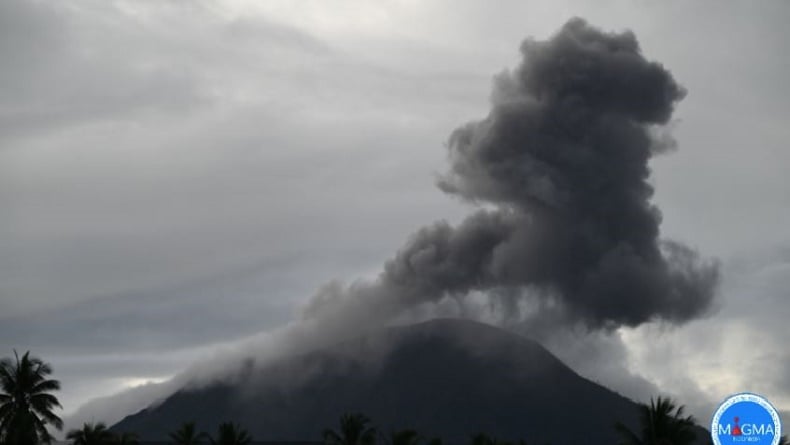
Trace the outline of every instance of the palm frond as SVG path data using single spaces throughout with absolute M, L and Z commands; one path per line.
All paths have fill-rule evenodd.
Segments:
M 13 358 L 7 357 L 0 359 L 0 387 L 2 391 L 0 395 L 0 429 L 7 440 L 29 442 L 49 442 L 52 438 L 47 429 L 48 424 L 62 430 L 62 421 L 51 409 L 61 407 L 59 400 L 49 392 L 61 389 L 58 381 L 46 378 L 52 371 L 51 366 L 40 359 L 30 355 L 30 351 L 26 351 L 21 357 L 15 349 Z

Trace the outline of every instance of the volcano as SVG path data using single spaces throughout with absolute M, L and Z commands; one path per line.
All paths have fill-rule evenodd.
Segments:
M 277 441 L 320 441 L 322 429 L 335 428 L 342 413 L 365 413 L 383 433 L 407 428 L 415 429 L 425 437 L 441 437 L 445 443 L 467 443 L 472 434 L 483 432 L 502 440 L 524 440 L 529 444 L 562 443 L 613 444 L 619 441 L 613 426 L 618 420 L 632 427 L 637 425 L 637 403 L 577 374 L 537 343 L 514 333 L 476 322 L 452 319 L 439 319 L 413 325 L 385 329 L 306 354 L 282 359 L 265 366 L 248 365 L 235 378 L 201 387 L 184 388 L 157 404 L 127 417 L 111 428 L 116 431 L 134 431 L 147 440 L 162 440 L 186 421 L 195 421 L 199 429 L 212 432 L 223 421 L 239 422 L 256 440 Z

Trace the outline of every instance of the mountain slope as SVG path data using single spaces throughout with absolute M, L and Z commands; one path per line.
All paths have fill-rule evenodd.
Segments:
M 503 439 L 525 439 L 530 443 L 561 443 L 613 444 L 617 439 L 612 426 L 617 420 L 633 425 L 636 418 L 636 405 L 628 399 L 579 376 L 539 345 L 523 337 L 480 323 L 457 320 L 435 320 L 415 325 L 389 329 L 301 356 L 288 358 L 264 368 L 249 372 L 238 381 L 218 383 L 204 388 L 178 391 L 159 405 L 129 416 L 112 428 L 117 431 L 134 431 L 146 439 L 163 439 L 184 421 L 195 420 L 201 429 L 212 431 L 220 421 L 231 420 L 241 423 L 258 440 L 319 440 L 322 429 L 335 426 L 340 413 L 361 412 L 371 417 L 382 432 L 411 427 L 428 436 L 439 436 L 452 443 L 465 442 L 471 433 L 485 432 Z

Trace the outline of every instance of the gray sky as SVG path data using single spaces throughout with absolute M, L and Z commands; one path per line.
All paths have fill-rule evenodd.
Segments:
M 598 335 L 548 339 L 549 347 L 583 373 L 639 399 L 656 390 L 677 395 L 707 422 L 709 404 L 742 389 L 763 392 L 783 410 L 790 410 L 790 328 L 790 182 L 786 178 L 790 132 L 790 57 L 785 49 L 790 6 L 787 2 L 500 1 L 265 2 L 223 1 L 93 1 L 55 2 L 10 0 L 0 3 L 0 226 L 0 356 L 28 348 L 52 363 L 64 387 L 61 398 L 68 413 L 89 399 L 176 374 L 214 349 L 282 326 L 297 317 L 301 306 L 327 281 L 373 276 L 413 230 L 438 219 L 457 221 L 472 210 L 435 188 L 436 174 L 447 169 L 445 142 L 454 127 L 487 114 L 492 76 L 519 63 L 518 45 L 526 37 L 546 38 L 574 15 L 606 30 L 633 29 L 647 58 L 661 62 L 688 91 L 671 126 L 679 149 L 652 161 L 655 202 L 663 212 L 662 235 L 680 240 L 723 262 L 723 279 L 716 312 L 678 328 L 655 324 Z

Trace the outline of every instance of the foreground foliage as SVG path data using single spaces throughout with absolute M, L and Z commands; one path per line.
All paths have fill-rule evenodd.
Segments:
M 240 426 L 230 422 L 226 422 L 219 425 L 216 439 L 214 438 L 209 438 L 211 443 L 217 445 L 245 445 L 250 443 L 252 439 L 248 432 L 240 427 Z
M 640 431 L 634 432 L 621 423 L 617 423 L 615 427 L 622 438 L 620 445 L 690 445 L 696 442 L 695 419 L 691 416 L 684 416 L 685 407 L 677 406 L 670 398 L 663 398 L 659 396 L 654 402 L 652 398 L 649 405 L 640 405 Z
M 0 360 L 0 443 L 12 445 L 25 444 L 50 443 L 53 439 L 47 429 L 48 424 L 61 431 L 63 425 L 62 421 L 53 411 L 54 407 L 62 408 L 57 398 L 51 393 L 60 389 L 60 382 L 47 378 L 52 372 L 51 366 L 36 357 L 31 357 L 29 350 L 21 358 L 14 350 L 14 359 L 4 358 Z
M 109 431 L 104 423 L 99 422 L 95 424 L 89 423 L 85 423 L 81 429 L 74 429 L 69 431 L 66 436 L 66 440 L 70 440 L 73 445 L 109 445 L 115 441 L 115 437 L 112 432 Z
M 376 441 L 376 429 L 368 426 L 371 420 L 362 414 L 356 413 L 352 414 L 344 414 L 340 419 L 338 432 L 330 429 L 325 429 L 323 433 L 323 438 L 326 445 L 374 445 Z
M 204 440 L 208 437 L 206 433 L 202 432 L 198 432 L 194 422 L 185 422 L 179 429 L 169 434 L 169 436 L 175 445 L 195 445 L 202 444 Z

